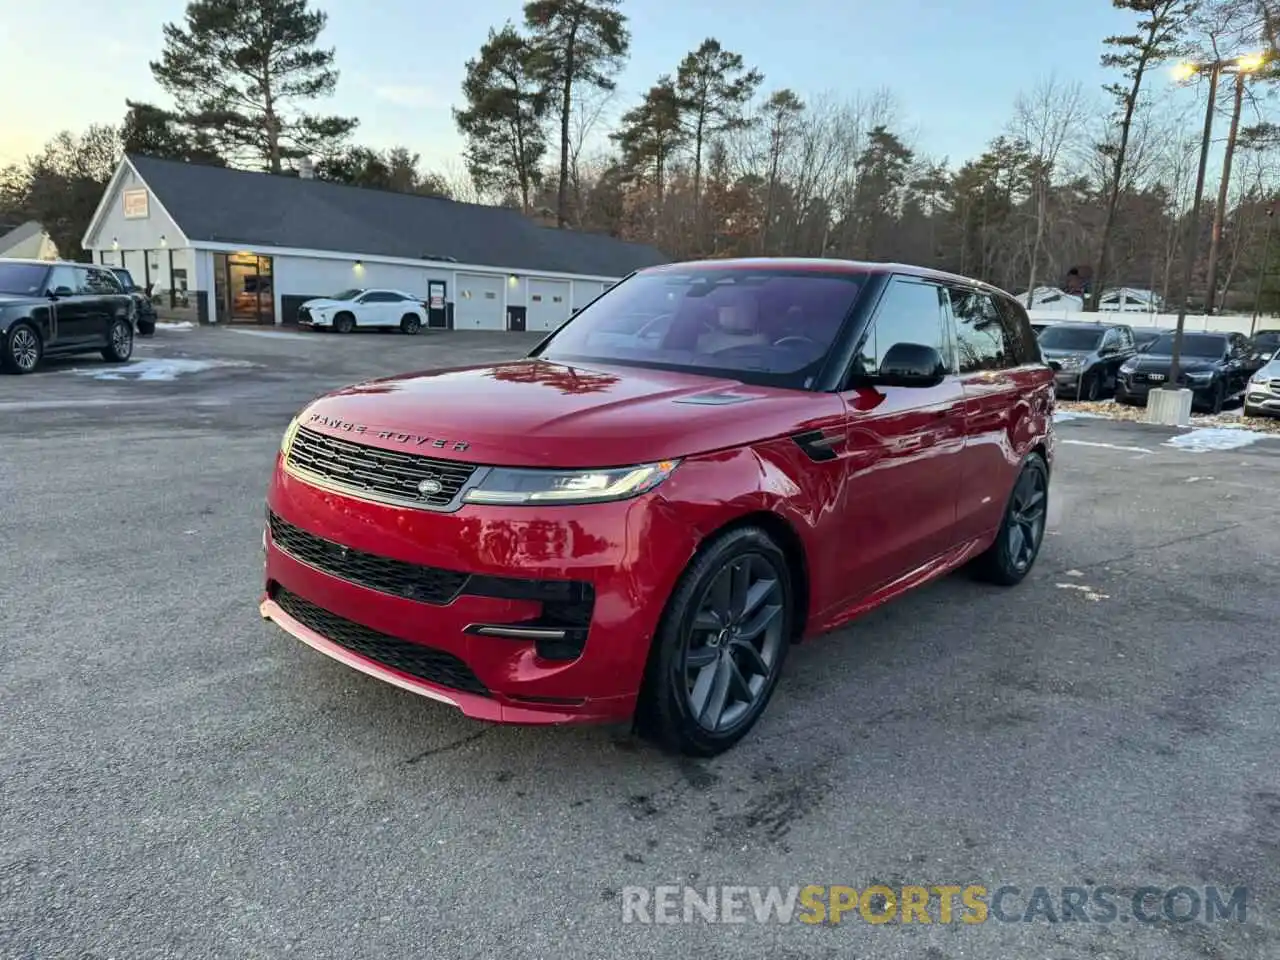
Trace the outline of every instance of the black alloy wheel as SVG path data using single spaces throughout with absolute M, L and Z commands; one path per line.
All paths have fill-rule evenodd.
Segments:
M 333 322 L 333 328 L 335 332 L 342 334 L 347 334 L 352 332 L 355 327 L 355 321 L 353 316 L 349 313 L 344 312 L 337 315 Z
M 741 739 L 758 720 L 776 687 L 789 645 L 795 613 L 791 575 L 785 555 L 765 532 L 751 526 L 730 531 L 706 546 L 684 574 L 671 599 L 658 632 L 641 709 L 641 728 L 665 745 L 687 755 L 710 756 L 723 752 Z
M 419 331 L 421 327 L 421 323 L 420 318 L 412 314 L 407 314 L 401 319 L 400 327 L 403 333 L 407 335 L 416 335 Z
M 1004 519 L 994 542 L 976 561 L 976 572 L 985 580 L 1007 586 L 1017 585 L 1028 574 L 1040 552 L 1047 524 L 1049 476 L 1045 460 L 1038 454 L 1033 453 L 1027 457 L 1010 496 Z

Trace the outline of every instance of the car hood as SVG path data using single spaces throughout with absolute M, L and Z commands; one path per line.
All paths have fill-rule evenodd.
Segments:
M 457 368 L 410 374 L 355 385 L 313 401 L 300 415 L 301 426 L 366 444 L 491 465 L 549 467 L 596 467 L 628 465 L 686 456 L 797 432 L 843 409 L 837 395 L 747 386 L 735 380 L 675 372 L 599 365 L 573 366 L 537 360 L 522 360 L 495 365 Z
M 1171 366 L 1171 357 L 1167 355 L 1162 356 L 1146 354 L 1138 354 L 1124 365 L 1127 370 L 1145 373 L 1168 373 Z M 1215 362 L 1204 358 L 1188 356 L 1182 356 L 1179 362 L 1179 368 L 1183 373 L 1198 372 L 1212 372 L 1216 367 Z

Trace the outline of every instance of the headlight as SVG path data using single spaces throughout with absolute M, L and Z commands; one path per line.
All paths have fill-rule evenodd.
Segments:
M 1136 371 L 1137 365 L 1135 361 L 1126 361 L 1120 368 L 1120 372 L 1127 374 L 1130 374 Z
M 1214 373 L 1201 371 L 1199 372 L 1191 372 L 1186 375 L 1188 380 L 1194 382 L 1207 382 L 1212 379 Z
M 1064 369 L 1073 369 L 1082 365 L 1082 358 L 1075 356 L 1069 356 L 1061 359 L 1060 362 L 1060 367 Z
M 463 500 L 473 503 L 500 504 L 585 503 L 623 500 L 652 490 L 671 475 L 680 461 L 663 461 L 656 463 L 602 470 L 553 470 L 493 468 L 478 485 L 467 492 Z
M 292 443 L 300 425 L 300 418 L 295 416 L 290 422 L 282 437 L 280 447 L 280 453 L 287 456 Z

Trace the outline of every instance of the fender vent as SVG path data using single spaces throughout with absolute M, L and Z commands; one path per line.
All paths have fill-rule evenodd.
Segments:
M 795 435 L 792 438 L 811 460 L 818 462 L 825 462 L 836 458 L 837 454 L 833 448 L 840 438 L 839 434 L 833 431 L 815 430 Z

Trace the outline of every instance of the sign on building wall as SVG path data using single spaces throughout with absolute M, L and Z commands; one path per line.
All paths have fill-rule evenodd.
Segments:
M 138 188 L 123 191 L 122 195 L 123 215 L 125 219 L 145 219 L 149 217 L 148 198 L 148 191 L 144 188 Z

